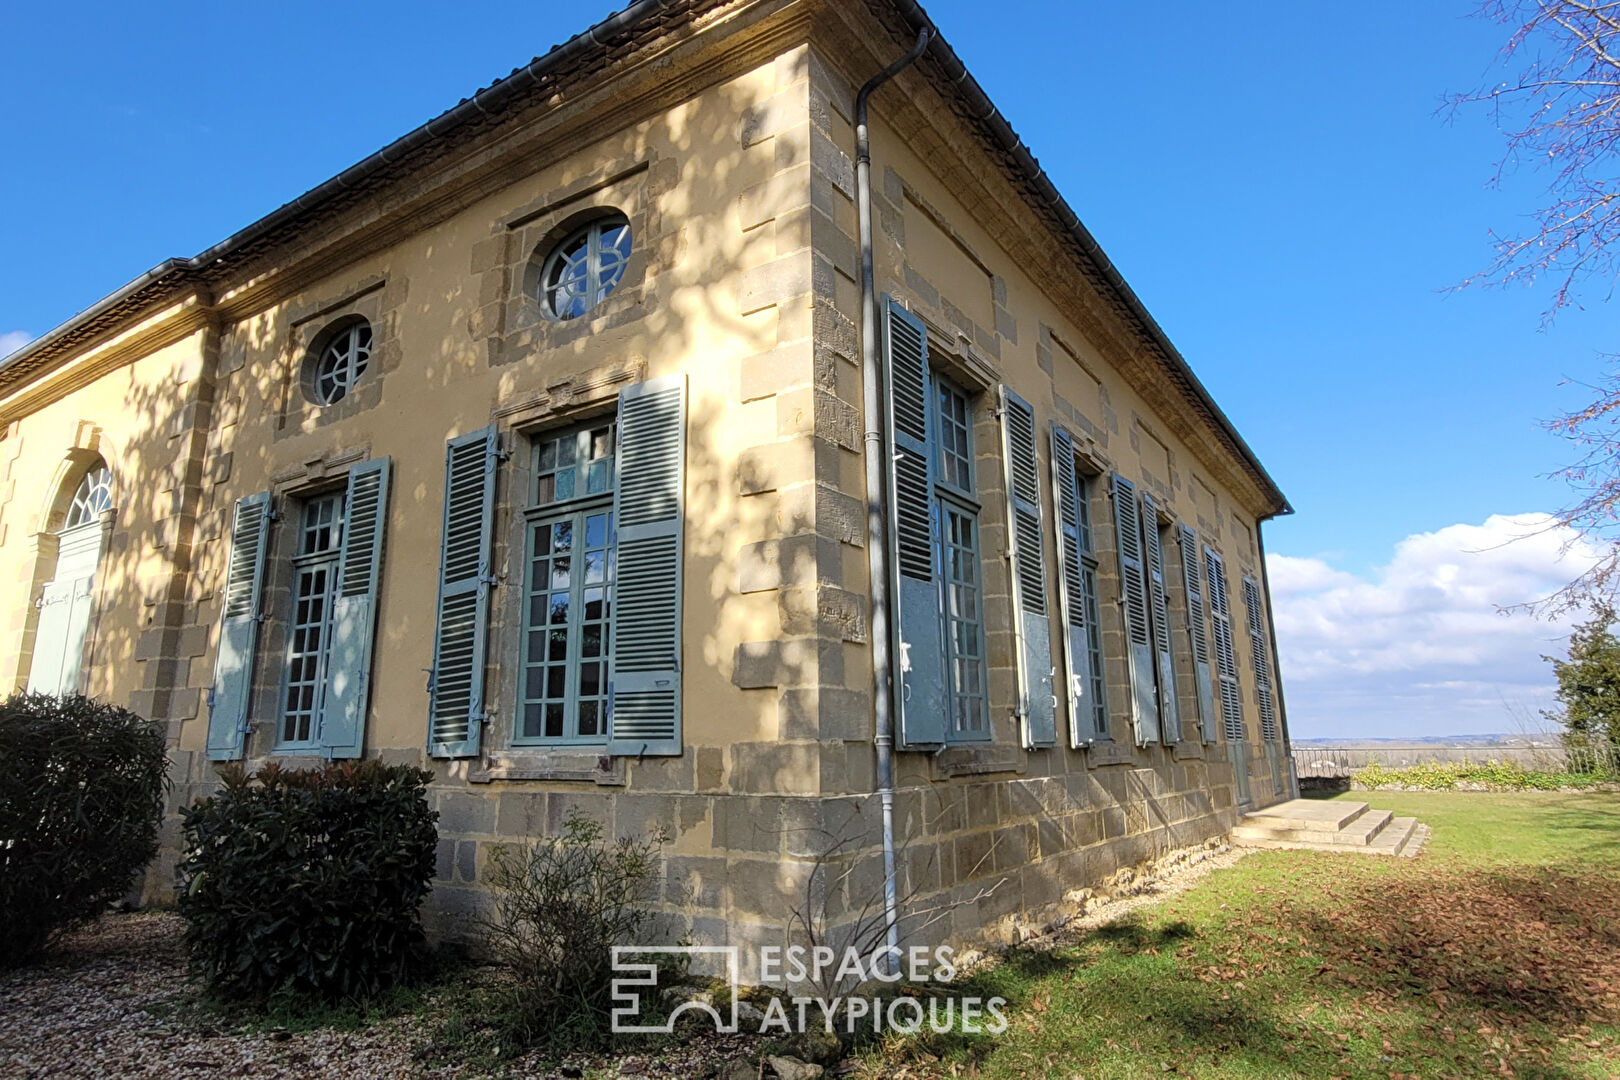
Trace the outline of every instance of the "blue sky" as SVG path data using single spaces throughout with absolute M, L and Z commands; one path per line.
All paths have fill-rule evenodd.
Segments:
M 1504 31 L 1468 16 L 1470 0 L 1346 5 L 999 3 L 990 19 L 983 4 L 934 0 L 928 10 L 1289 494 L 1298 513 L 1267 528 L 1272 553 L 1295 560 L 1278 614 L 1294 730 L 1298 735 L 1505 730 L 1504 714 L 1540 703 L 1547 680 L 1536 654 L 1554 646 L 1562 628 L 1526 623 L 1511 647 L 1529 658 L 1505 681 L 1498 660 L 1475 655 L 1473 670 L 1406 669 L 1419 695 L 1396 707 L 1369 694 L 1390 672 L 1311 663 L 1297 657 L 1356 654 L 1368 616 L 1335 589 L 1372 589 L 1360 599 L 1382 611 L 1415 553 L 1429 552 L 1443 579 L 1504 529 L 1492 516 L 1549 511 L 1566 497 L 1549 474 L 1567 452 L 1539 423 L 1582 399 L 1559 380 L 1593 376 L 1612 340 L 1613 312 L 1599 296 L 1541 329 L 1546 289 L 1443 292 L 1489 259 L 1488 229 L 1514 230 L 1535 205 L 1543 178 L 1524 172 L 1498 192 L 1485 185 L 1502 142 L 1482 112 L 1449 124 L 1436 113 L 1443 95 L 1484 79 Z M 155 7 L 14 5 L 6 16 L 7 58 L 0 80 L 0 335 L 39 334 L 167 256 L 194 254 L 355 161 L 616 7 L 611 3 L 497 5 L 461 21 L 437 4 L 399 2 L 258 9 L 176 2 Z M 1459 603 L 1478 609 L 1524 599 L 1509 590 L 1556 582 L 1561 565 L 1534 578 L 1475 567 L 1482 584 Z M 1434 605 L 1428 592 L 1410 620 L 1389 619 L 1393 653 Z M 1458 707 L 1457 682 L 1471 684 L 1476 706 Z

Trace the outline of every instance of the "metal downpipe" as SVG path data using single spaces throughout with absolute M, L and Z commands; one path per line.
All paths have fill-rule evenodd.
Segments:
M 872 93 L 922 56 L 931 36 L 928 27 L 920 30 L 911 51 L 879 72 L 860 88 L 856 100 L 856 183 L 859 225 L 865 479 L 867 500 L 867 544 L 869 568 L 877 788 L 881 806 L 884 871 L 884 906 L 888 972 L 898 970 L 899 949 L 894 830 L 894 679 L 890 617 L 890 570 L 886 521 L 890 464 L 887 457 L 885 381 L 877 345 L 877 324 L 870 181 L 871 161 L 867 107 Z

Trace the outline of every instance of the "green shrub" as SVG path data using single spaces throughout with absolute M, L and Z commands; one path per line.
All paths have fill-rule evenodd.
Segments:
M 20 965 L 53 943 L 62 933 L 90 921 L 128 892 L 138 872 L 155 856 L 167 783 L 165 741 L 161 729 L 128 711 L 79 695 L 18 694 L 0 703 L 0 920 L 0 969 Z
M 1512 762 L 1487 761 L 1483 762 L 1428 763 L 1398 768 L 1373 763 L 1352 774 L 1353 782 L 1363 788 L 1397 787 L 1426 790 L 1455 790 L 1464 785 L 1481 785 L 1493 790 L 1554 790 L 1595 786 L 1609 778 L 1603 775 L 1532 770 Z
M 425 791 L 432 772 L 371 761 L 333 763 L 321 769 L 285 770 L 272 763 L 250 778 L 234 765 L 222 770 L 223 790 L 183 810 L 186 853 L 179 869 L 179 907 L 187 922 L 185 941 L 193 965 L 216 993 L 228 1000 L 262 1001 L 274 995 L 294 994 L 332 1001 L 369 998 L 405 979 L 421 956 L 420 906 L 431 886 L 437 841 L 436 812 L 429 808 Z
M 612 951 L 615 946 L 648 944 L 642 937 L 652 917 L 644 905 L 658 869 L 657 849 L 668 839 L 662 833 L 645 840 L 626 838 L 608 841 L 600 824 L 574 813 L 566 820 L 562 834 L 535 844 L 497 849 L 489 877 L 497 896 L 497 917 L 484 923 L 493 952 L 511 969 L 515 979 L 496 1004 L 497 1038 L 508 1053 L 532 1047 L 560 1050 L 600 1046 L 609 1040 L 611 1014 Z

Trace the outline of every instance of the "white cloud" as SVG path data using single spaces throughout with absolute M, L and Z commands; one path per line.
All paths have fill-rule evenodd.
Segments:
M 22 347 L 32 340 L 33 336 L 24 330 L 0 333 L 0 358 L 4 358 Z
M 1397 544 L 1391 562 L 1364 577 L 1338 570 L 1325 559 L 1270 555 L 1268 565 L 1291 733 L 1298 737 L 1394 737 L 1515 731 L 1552 703 L 1550 666 L 1540 657 L 1561 652 L 1573 620 L 1552 621 L 1501 609 L 1541 599 L 1581 573 L 1596 555 L 1592 548 L 1542 514 L 1490 517 L 1482 525 L 1460 524 L 1409 537 Z

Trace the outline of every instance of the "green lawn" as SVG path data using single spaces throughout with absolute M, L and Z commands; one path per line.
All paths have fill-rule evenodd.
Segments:
M 1371 793 L 1340 796 L 1416 817 L 1434 828 L 1429 847 L 1418 860 L 1295 851 L 1259 852 L 1181 895 L 1145 909 L 1053 954 L 1017 953 L 978 981 L 1011 1002 L 1012 1025 L 1000 1038 L 910 1040 L 867 1051 L 860 1075 L 885 1078 L 946 1076 L 1083 1078 L 1087 1080 L 1177 1074 L 1202 1078 L 1343 1077 L 1612 1077 L 1620 1074 L 1620 800 L 1615 794 Z

